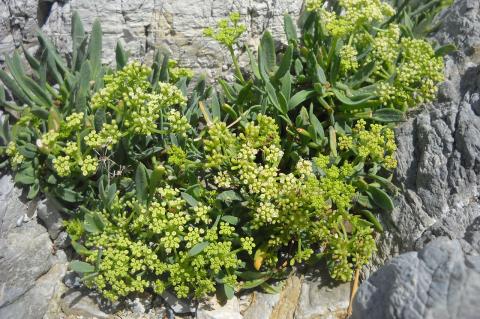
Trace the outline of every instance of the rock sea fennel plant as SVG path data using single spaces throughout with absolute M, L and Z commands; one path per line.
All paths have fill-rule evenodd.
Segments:
M 242 49 L 240 39 L 246 28 L 236 13 L 220 21 L 217 29 L 205 29 L 205 35 L 223 44 L 232 56 L 235 78 L 233 84 L 219 79 L 219 92 L 185 68 L 167 57 L 157 53 L 151 66 L 131 61 L 119 43 L 116 50 L 116 70 L 101 64 L 101 27 L 96 21 L 90 36 L 86 36 L 77 14 L 72 17 L 73 53 L 66 62 L 43 35 L 39 34 L 40 50 L 35 57 L 24 51 L 31 73 L 29 77 L 17 53 L 6 60 L 7 71 L 0 71 L 0 78 L 6 87 L 0 89 L 0 103 L 7 114 L 1 120 L 4 162 L 14 173 L 16 182 L 26 187 L 30 199 L 43 195 L 55 203 L 69 218 L 65 225 L 79 258 L 69 265 L 82 274 L 84 282 L 112 300 L 147 290 L 161 294 L 168 288 L 181 298 L 199 298 L 217 291 L 229 298 L 238 290 L 260 287 L 269 292 L 277 291 L 275 281 L 284 278 L 295 265 L 325 260 L 332 278 L 345 281 L 351 280 L 354 272 L 368 263 L 375 250 L 375 237 L 382 227 L 376 216 L 394 209 L 389 195 L 397 191 L 390 177 L 396 166 L 393 123 L 403 120 L 405 110 L 435 98 L 436 86 L 443 78 L 443 56 L 451 47 L 435 48 L 423 38 L 434 30 L 433 21 L 443 3 L 432 2 L 425 6 L 413 2 L 392 6 L 381 1 L 343 0 L 333 4 L 313 0 L 308 2 L 296 28 L 289 15 L 285 16 L 286 45 L 277 49 L 271 34 L 266 31 L 255 54 L 247 47 L 251 70 L 242 69 L 234 51 Z

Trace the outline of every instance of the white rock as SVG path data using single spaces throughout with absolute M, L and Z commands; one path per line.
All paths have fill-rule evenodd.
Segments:
M 225 305 L 221 305 L 217 302 L 216 298 L 211 299 L 209 302 L 200 304 L 198 308 L 196 318 L 199 319 L 243 319 L 243 317 L 240 313 L 240 306 L 239 301 L 235 296 L 233 298 L 227 301 Z

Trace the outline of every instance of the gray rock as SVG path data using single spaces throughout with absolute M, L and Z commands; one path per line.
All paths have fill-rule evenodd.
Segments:
M 250 304 L 243 314 L 245 319 L 249 319 L 270 318 L 271 315 L 274 309 L 278 304 L 280 300 L 280 294 L 269 294 L 258 292 L 253 292 L 252 296 L 252 300 Z
M 72 11 L 78 11 L 88 32 L 96 17 L 102 22 L 103 38 L 104 62 L 114 63 L 114 52 L 117 40 L 121 42 L 133 57 L 151 59 L 156 48 L 169 53 L 183 65 L 208 74 L 209 76 L 221 74 L 223 66 L 228 70 L 231 63 L 228 53 L 215 42 L 204 37 L 202 33 L 204 28 L 215 24 L 218 19 L 227 17 L 230 12 L 239 11 L 248 30 L 244 40 L 250 44 L 258 43 L 259 36 L 267 27 L 275 34 L 283 34 L 283 15 L 286 11 L 297 16 L 304 0 L 217 0 L 207 1 L 185 0 L 162 1 L 148 0 L 99 0 L 93 2 L 89 0 L 49 1 L 25 0 L 11 0 L 0 3 L 0 56 L 11 53 L 14 48 L 22 44 L 35 45 L 35 30 L 38 22 L 43 32 L 51 36 L 61 52 L 68 53 L 71 47 L 70 36 Z M 27 11 L 22 16 L 21 8 Z M 241 60 L 247 60 L 244 53 Z M 37 20 L 37 8 L 40 13 Z
M 23 44 L 28 47 L 34 42 L 35 32 L 38 28 L 37 19 L 38 1 L 28 0 L 9 0 L 0 2 L 0 62 L 5 60 L 5 55 L 12 53 L 14 49 Z
M 53 240 L 57 239 L 57 238 L 64 227 L 63 224 L 63 219 L 60 213 L 55 204 L 47 199 L 45 199 L 38 202 L 37 207 L 37 215 L 43 223 L 47 229 L 51 239 Z
M 344 318 L 346 315 L 346 310 L 349 304 L 351 285 L 350 283 L 343 283 L 333 282 L 329 276 L 327 271 L 311 273 L 302 283 L 301 291 L 297 307 L 295 313 L 295 319 L 317 319 L 340 318 Z
M 63 293 L 59 302 L 61 308 L 63 313 L 70 316 L 80 316 L 88 318 L 96 318 L 105 319 L 113 317 L 102 310 L 100 305 L 95 295 L 91 293 L 89 289 L 82 288 L 80 289 L 72 288 L 67 290 Z
M 175 313 L 179 314 L 194 313 L 196 310 L 196 305 L 185 300 L 179 299 L 173 294 L 168 291 L 164 291 L 161 296 L 162 298 L 165 302 Z
M 34 209 L 30 208 L 20 200 L 21 191 L 14 186 L 10 176 L 6 175 L 0 178 L 0 269 L 3 269 L 0 273 L 0 318 L 41 318 L 46 311 L 48 303 L 65 271 L 66 257 L 62 251 L 57 251 L 56 255 L 52 255 L 52 244 L 45 228 L 37 222 L 35 218 L 17 227 L 17 221 L 25 215 L 31 216 Z
M 400 194 L 396 199 L 396 209 L 392 212 L 381 216 L 387 230 L 382 236 L 379 245 L 379 251 L 375 259 L 373 269 L 383 264 L 394 255 L 411 250 L 420 249 L 430 241 L 437 237 L 461 238 L 466 229 L 476 217 L 480 216 L 479 190 L 480 180 L 480 130 L 479 103 L 480 84 L 477 80 L 480 72 L 480 3 L 476 0 L 458 0 L 440 16 L 444 24 L 434 38 L 442 44 L 453 43 L 457 45 L 459 51 L 446 57 L 446 81 L 440 88 L 439 101 L 413 111 L 408 120 L 396 129 L 398 149 L 397 155 L 398 167 L 395 172 L 395 182 L 400 188 Z
M 0 307 L 10 304 L 26 292 L 35 285 L 35 281 L 49 270 L 53 264 L 51 249 L 51 242 L 45 228 L 33 221 L 22 225 L 21 227 L 16 227 L 16 223 L 17 219 L 27 213 L 27 206 L 19 200 L 21 193 L 19 189 L 13 187 L 10 177 L 4 176 L 0 181 L 1 186 L 0 201 L 0 268 L 2 271 L 0 274 L 0 282 L 2 294 L 0 296 Z
M 64 275 L 67 267 L 66 264 L 58 263 L 53 266 L 46 274 L 37 279 L 35 285 L 23 295 L 21 296 L 12 303 L 4 307 L 0 308 L 0 318 L 4 319 L 33 318 L 42 318 L 45 313 L 46 313 L 50 299 L 55 293 L 61 283 L 59 279 Z
M 478 299 L 480 292 L 480 256 L 466 253 L 463 247 L 462 240 L 452 240 L 445 238 L 439 238 L 429 243 L 420 252 L 410 252 L 396 257 L 374 274 L 359 288 L 354 302 L 352 319 L 394 319 L 407 318 L 412 319 L 419 318 L 451 319 L 460 318 L 464 319 L 477 318 L 480 310 Z
M 243 317 L 240 313 L 240 307 L 239 300 L 235 297 L 229 300 L 223 305 L 218 304 L 217 300 L 215 297 L 208 301 L 200 304 L 196 313 L 196 319 L 222 319 L 226 318 L 233 319 L 243 319 Z
M 253 292 L 250 304 L 243 313 L 244 319 L 322 319 L 345 318 L 350 296 L 350 283 L 343 283 L 333 282 L 329 276 L 325 266 L 321 265 L 317 271 L 311 272 L 301 276 L 293 276 L 286 280 L 285 284 L 282 290 L 279 294 L 268 294 L 257 292 Z

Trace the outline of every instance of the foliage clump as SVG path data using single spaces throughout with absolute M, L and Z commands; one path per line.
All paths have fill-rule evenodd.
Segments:
M 379 0 L 341 0 L 335 6 L 318 0 L 309 0 L 298 23 L 299 33 L 289 16 L 285 16 L 286 46 L 278 52 L 270 32 L 265 32 L 256 54 L 248 49 L 250 71 L 241 68 L 234 50 L 242 48 L 240 40 L 246 30 L 237 12 L 220 21 L 217 30 L 210 28 L 204 34 L 228 48 L 234 64 L 235 82 L 218 81 L 221 91 L 209 86 L 202 77 L 192 81 L 194 74 L 167 57 L 157 53 L 151 67 L 129 59 L 121 44 L 117 46 L 115 71 L 101 64 L 101 27 L 96 22 L 89 38 L 75 13 L 72 24 L 73 53 L 67 64 L 47 39 L 40 35 L 41 50 L 38 56 L 26 55 L 34 80 L 28 78 L 17 53 L 6 60 L 9 73 L 0 70 L 0 77 L 15 103 L 8 100 L 4 88 L 0 88 L 0 105 L 9 115 L 0 120 L 2 150 L 18 184 L 28 187 L 28 198 L 44 196 L 55 202 L 70 217 L 65 226 L 80 260 L 71 262 L 71 268 L 84 274 L 84 282 L 112 300 L 147 290 L 161 294 L 168 288 L 181 298 L 193 296 L 197 298 L 219 291 L 230 298 L 236 290 L 260 287 L 269 292 L 276 291 L 275 281 L 283 279 L 293 267 L 302 263 L 313 265 L 323 259 L 334 279 L 347 281 L 368 262 L 375 251 L 375 236 L 383 229 L 376 216 L 394 209 L 390 195 L 397 191 L 390 178 L 396 166 L 393 124 L 402 120 L 407 109 L 435 99 L 437 83 L 443 80 L 443 55 L 450 47 L 435 48 L 423 38 L 433 29 L 427 27 L 440 7 L 392 6 Z

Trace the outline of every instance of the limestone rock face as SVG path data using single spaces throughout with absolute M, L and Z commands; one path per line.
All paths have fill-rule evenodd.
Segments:
M 103 36 L 104 61 L 108 63 L 115 61 L 114 52 L 117 41 L 121 41 L 125 48 L 134 57 L 150 59 L 155 48 L 170 53 L 180 64 L 205 73 L 210 76 L 221 73 L 223 69 L 227 70 L 230 63 L 227 53 L 218 44 L 202 35 L 204 28 L 215 25 L 219 19 L 227 17 L 229 13 L 237 11 L 242 15 L 242 21 L 249 28 L 244 40 L 250 44 L 256 44 L 259 37 L 267 28 L 277 35 L 283 34 L 283 14 L 288 13 L 297 16 L 304 0 L 210 0 L 206 1 L 188 0 L 68 0 L 62 1 L 8 0 L 0 2 L 0 56 L 10 53 L 14 48 L 24 44 L 35 45 L 35 31 L 38 25 L 42 31 L 53 38 L 54 42 L 64 54 L 70 51 L 71 45 L 70 40 L 71 16 L 74 11 L 79 12 L 86 30 L 90 30 L 94 20 L 98 18 L 102 24 Z
M 7 0 L 3 1 L 0 1 L 0 62 L 4 61 L 5 54 L 11 53 L 15 47 L 18 47 L 24 43 L 28 48 L 35 39 L 35 31 L 38 27 L 37 10 L 40 10 L 38 3 L 42 1 L 24 0 Z

